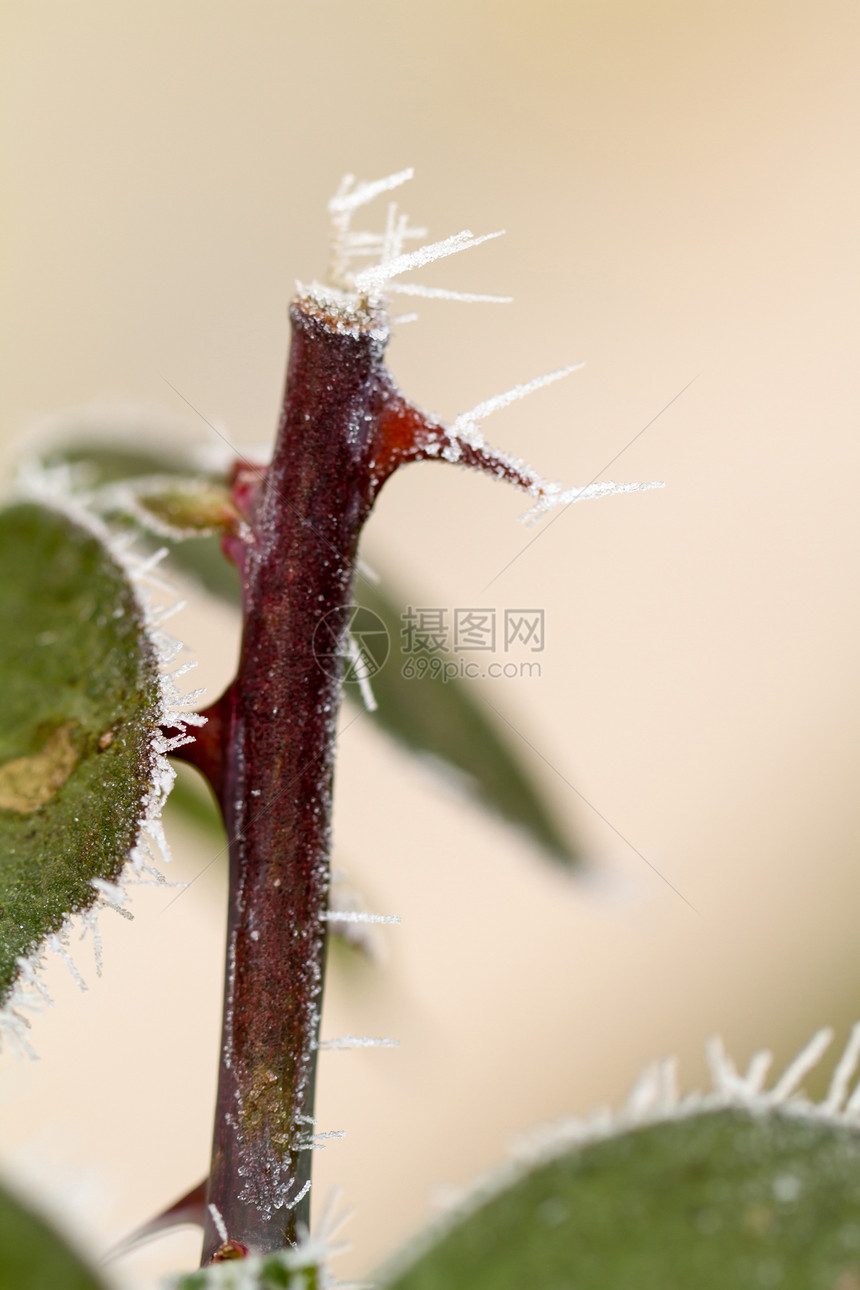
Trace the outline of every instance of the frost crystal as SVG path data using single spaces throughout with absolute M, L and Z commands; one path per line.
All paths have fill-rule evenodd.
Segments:
M 328 910 L 321 915 L 322 919 L 329 922 L 340 923 L 344 922 L 353 923 L 382 924 L 400 924 L 401 920 L 398 916 L 374 914 L 358 910 Z
M 320 1042 L 318 1046 L 321 1050 L 337 1051 L 358 1048 L 399 1048 L 399 1040 L 392 1038 L 379 1038 L 347 1035 L 342 1037 Z
M 353 214 L 382 194 L 398 187 L 413 177 L 414 171 L 408 169 L 377 181 L 357 183 L 354 176 L 347 175 L 329 205 L 331 220 L 331 256 L 328 286 L 315 283 L 300 290 L 307 298 L 326 310 L 363 321 L 374 315 L 384 316 L 388 295 L 395 294 L 473 302 L 509 302 L 508 297 L 459 292 L 421 284 L 395 282 L 402 274 L 500 236 L 501 231 L 476 236 L 468 229 L 409 251 L 406 244 L 425 238 L 426 230 L 409 226 L 407 217 L 399 213 L 396 203 L 389 203 L 384 230 L 379 232 L 357 231 L 351 228 Z M 358 260 L 364 267 L 356 267 Z
M 411 168 L 377 181 L 357 183 L 353 175 L 346 176 L 329 206 L 332 223 L 329 283 L 299 287 L 301 304 L 312 312 L 316 311 L 337 331 L 355 335 L 368 330 L 383 339 L 389 334 L 388 301 L 392 294 L 473 302 L 503 302 L 510 298 L 466 293 L 399 280 L 403 274 L 500 236 L 500 231 L 477 236 L 469 229 L 410 250 L 405 245 L 426 235 L 423 229 L 412 228 L 393 202 L 389 204 L 384 230 L 377 232 L 352 230 L 353 214 L 382 194 L 399 187 L 413 176 Z M 562 491 L 561 485 L 546 481 L 523 462 L 489 448 L 484 442 L 478 425 L 486 416 L 584 366 L 579 362 L 516 386 L 486 400 L 456 418 L 447 431 L 447 441 L 430 438 L 424 446 L 425 455 L 438 457 L 453 463 L 462 462 L 466 448 L 479 452 L 481 468 L 520 483 L 537 501 L 521 518 L 531 525 L 549 509 L 620 493 L 643 491 L 664 486 L 660 482 L 638 483 L 590 482 L 586 485 Z M 363 697 L 371 711 L 373 699 L 362 684 Z

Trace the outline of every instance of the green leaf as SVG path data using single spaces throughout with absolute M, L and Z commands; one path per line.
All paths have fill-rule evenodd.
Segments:
M 98 883 L 115 884 L 138 839 L 139 825 L 157 797 L 154 781 L 160 765 L 153 739 L 161 718 L 161 686 L 157 655 L 144 625 L 143 614 L 129 577 L 98 538 L 63 514 L 27 501 L 0 512 L 0 825 L 0 1000 L 7 1003 L 17 982 L 33 981 L 27 963 L 38 957 L 47 939 L 63 931 L 68 915 L 93 910 L 105 900 Z
M 105 1285 L 81 1260 L 44 1220 L 0 1188 L 0 1290 L 105 1290 Z
M 752 1287 L 778 1287 L 782 1290 L 853 1290 L 860 1285 L 860 1133 L 856 1125 L 836 1124 L 819 1113 L 799 1114 L 789 1106 L 706 1110 L 595 1141 L 541 1165 L 492 1197 L 435 1242 L 407 1269 L 384 1283 L 384 1290 L 579 1290 L 748 1290 Z

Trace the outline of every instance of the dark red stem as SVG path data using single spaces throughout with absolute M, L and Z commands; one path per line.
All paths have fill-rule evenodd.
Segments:
M 380 486 L 399 464 L 425 457 L 457 457 L 455 436 L 406 404 L 384 367 L 384 319 L 331 314 L 313 300 L 303 299 L 291 307 L 293 335 L 282 416 L 272 462 L 260 486 L 237 488 L 235 498 L 247 522 L 225 545 L 243 573 L 244 629 L 238 677 L 183 754 L 209 777 L 221 804 L 230 843 L 230 887 L 222 1047 L 203 1256 L 209 1262 L 227 1239 L 264 1253 L 294 1242 L 297 1222 L 308 1222 L 314 1084 L 326 942 L 333 765 L 342 670 L 339 654 L 349 606 L 359 535 Z M 537 491 L 534 478 L 489 450 L 462 443 L 458 459 Z
M 230 891 L 223 1036 L 208 1205 L 215 1206 L 229 1238 L 259 1252 L 281 1248 L 295 1240 L 296 1222 L 308 1220 L 314 1080 L 326 938 L 333 759 L 342 675 L 337 649 L 349 601 L 359 533 L 375 494 L 369 464 L 385 386 L 381 340 L 370 327 L 345 334 L 311 310 L 294 307 L 292 345 L 283 412 L 274 456 L 239 556 L 244 590 L 244 632 L 238 677 L 220 708 L 229 707 L 226 762 L 221 798 L 230 844 Z M 204 1238 L 204 1263 L 214 1256 L 224 1238 L 210 1212 Z

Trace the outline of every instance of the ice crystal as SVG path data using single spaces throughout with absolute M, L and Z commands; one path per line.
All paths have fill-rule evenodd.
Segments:
M 473 302 L 505 302 L 510 298 L 468 293 L 399 280 L 402 275 L 502 235 L 499 231 L 476 236 L 468 229 L 412 249 L 406 249 L 407 242 L 424 237 L 425 230 L 411 227 L 394 202 L 389 204 L 384 229 L 378 232 L 352 229 L 353 215 L 380 195 L 399 187 L 413 176 L 412 170 L 405 170 L 376 181 L 357 183 L 353 175 L 346 176 L 329 206 L 332 223 L 329 283 L 299 286 L 301 307 L 318 312 L 336 331 L 356 335 L 367 330 L 383 340 L 389 335 L 388 302 L 392 294 Z M 584 366 L 578 362 L 531 380 L 485 400 L 455 419 L 444 442 L 430 437 L 424 447 L 425 455 L 438 457 L 456 464 L 463 459 L 464 445 L 481 452 L 481 469 L 509 479 L 516 473 L 518 481 L 537 501 L 521 518 L 530 525 L 550 509 L 620 493 L 648 490 L 664 486 L 660 482 L 638 483 L 591 482 L 583 486 L 563 490 L 560 484 L 547 482 L 522 461 L 487 447 L 478 426 L 486 416 Z M 373 700 L 362 684 L 362 694 L 371 711 Z

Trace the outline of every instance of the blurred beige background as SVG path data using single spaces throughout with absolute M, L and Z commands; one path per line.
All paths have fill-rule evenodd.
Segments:
M 551 873 L 525 844 L 416 771 L 361 721 L 342 739 L 335 832 L 340 862 L 372 908 L 402 915 L 382 966 L 349 971 L 333 962 L 323 1032 L 399 1036 L 401 1049 L 323 1056 L 318 1127 L 347 1133 L 316 1158 L 315 1209 L 339 1185 L 353 1247 L 334 1270 L 362 1277 L 432 1213 L 442 1191 L 503 1159 L 513 1138 L 538 1122 L 619 1100 L 645 1061 L 677 1051 L 686 1086 L 704 1081 L 703 1039 L 718 1030 L 740 1061 L 767 1044 L 784 1060 L 824 1021 L 845 1032 L 860 1010 L 856 593 L 860 290 L 858 143 L 860 12 L 850 3 L 691 3 L 339 0 L 273 3 L 5 3 L 0 20 L 3 202 L 0 427 L 4 453 L 33 422 L 90 403 L 134 404 L 195 442 L 209 434 L 165 382 L 165 377 L 242 449 L 269 440 L 278 413 L 292 284 L 326 270 L 325 202 L 347 169 L 366 179 L 415 165 L 402 205 L 434 235 L 507 227 L 508 237 L 421 274 L 421 281 L 516 296 L 508 307 L 428 302 L 391 343 L 390 366 L 409 397 L 447 418 L 512 384 L 579 358 L 586 370 L 493 418 L 487 437 L 568 484 L 591 481 L 693 377 L 697 380 L 610 468 L 614 479 L 666 479 L 666 491 L 581 505 L 564 514 L 485 594 L 484 585 L 526 545 L 521 498 L 481 478 L 425 466 L 402 473 L 386 491 L 366 535 L 366 556 L 420 604 L 545 607 L 548 639 L 541 679 L 486 682 L 488 695 L 559 774 L 531 758 L 558 810 L 585 843 L 606 881 L 583 887 Z M 60 1005 L 33 1027 L 40 1063 L 0 1062 L 0 1158 L 100 1249 L 197 1180 L 206 1171 L 219 1021 L 223 866 L 215 863 L 168 909 L 164 892 L 140 891 L 133 925 L 105 918 L 106 968 L 81 996 L 61 968 L 51 974 Z M 213 692 L 228 679 L 236 636 L 228 615 L 195 601 L 179 624 Z M 183 1233 L 116 1266 L 122 1285 L 141 1287 L 197 1258 L 198 1237 Z M 176 878 L 194 879 L 211 858 L 211 846 L 177 838 Z M 640 859 L 639 851 L 695 906 L 695 913 Z

